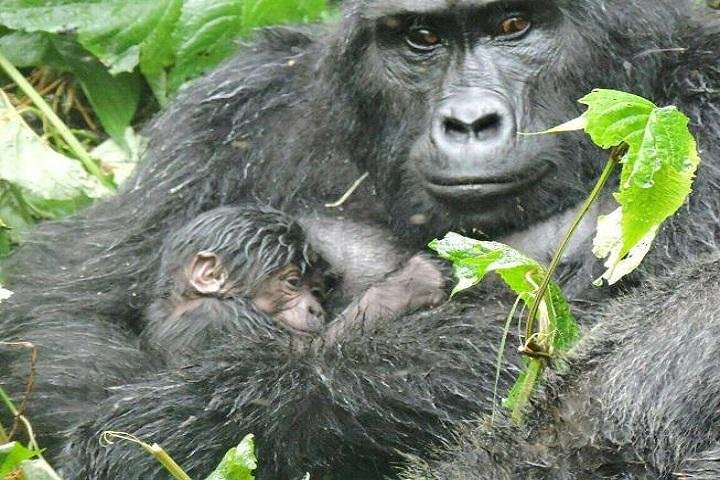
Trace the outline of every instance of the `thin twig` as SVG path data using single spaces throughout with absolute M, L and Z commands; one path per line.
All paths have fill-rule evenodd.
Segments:
M 156 443 L 151 445 L 143 441 L 139 438 L 129 433 L 116 431 L 103 431 L 99 440 L 102 446 L 109 446 L 113 444 L 115 440 L 121 440 L 130 442 L 140 446 L 154 457 L 172 476 L 178 480 L 192 480 L 189 476 L 172 458 L 165 450 Z
M 357 179 L 343 195 L 340 199 L 335 202 L 325 204 L 325 207 L 330 208 L 336 208 L 342 206 L 347 200 L 369 175 L 369 172 L 365 172 L 362 176 Z
M 14 416 L 14 421 L 12 427 L 8 436 L 8 440 L 12 439 L 18 428 L 19 427 L 20 417 L 24 415 L 27 408 L 34 384 L 36 376 L 37 352 L 36 346 L 30 342 L 0 342 L 0 345 L 12 347 L 18 347 L 30 349 L 30 366 L 25 391 L 19 409 L 12 412 Z

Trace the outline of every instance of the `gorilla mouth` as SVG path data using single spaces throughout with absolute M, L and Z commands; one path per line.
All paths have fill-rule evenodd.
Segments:
M 461 175 L 450 175 L 434 174 L 426 172 L 421 173 L 427 191 L 433 196 L 443 200 L 470 199 L 479 199 L 490 197 L 507 196 L 518 192 L 538 182 L 550 172 L 553 165 L 549 162 L 545 162 L 533 169 L 522 173 L 498 174 L 483 176 Z

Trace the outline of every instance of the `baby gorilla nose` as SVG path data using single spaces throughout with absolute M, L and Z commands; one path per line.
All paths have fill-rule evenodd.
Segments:
M 318 302 L 314 301 L 308 305 L 308 311 L 309 315 L 317 320 L 320 324 L 324 324 L 324 311 Z

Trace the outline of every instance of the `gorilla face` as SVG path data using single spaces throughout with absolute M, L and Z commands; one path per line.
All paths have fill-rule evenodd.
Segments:
M 563 136 L 523 136 L 518 133 L 544 130 L 577 116 L 582 111 L 576 100 L 596 86 L 622 88 L 628 83 L 623 66 L 606 40 L 612 30 L 600 36 L 590 25 L 582 1 L 466 1 L 414 0 L 387 2 L 376 0 L 350 6 L 346 22 L 353 58 L 359 59 L 344 77 L 367 131 L 368 145 L 357 150 L 357 161 L 370 171 L 398 230 L 429 237 L 453 229 L 494 236 L 526 226 L 577 203 L 589 192 L 606 155 L 592 148 L 579 134 Z M 643 90 L 643 82 L 635 82 L 633 91 Z

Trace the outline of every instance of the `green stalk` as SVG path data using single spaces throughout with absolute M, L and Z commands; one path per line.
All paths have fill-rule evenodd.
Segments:
M 624 153 L 624 146 L 614 147 L 607 162 L 593 189 L 581 207 L 568 230 L 563 237 L 559 246 L 554 255 L 543 279 L 535 294 L 535 298 L 530 308 L 527 319 L 525 336 L 526 340 L 532 338 L 534 331 L 534 324 L 541 302 L 548 294 L 548 289 L 552 279 L 558 267 L 563 254 L 569 244 L 570 240 L 591 207 L 599 197 L 601 192 Z M 519 393 L 511 414 L 511 419 L 518 423 L 522 421 L 524 411 L 529 402 L 537 381 L 548 361 L 544 358 L 530 358 L 526 378 Z M 551 300 L 547 299 L 548 305 Z
M 104 431 L 100 437 L 100 443 L 105 446 L 109 446 L 113 444 L 116 439 L 127 441 L 138 445 L 153 456 L 176 480 L 191 480 L 191 478 L 170 456 L 161 446 L 156 443 L 151 445 L 143 441 L 139 438 L 129 433 L 116 431 Z
M 154 456 L 173 477 L 178 480 L 192 480 L 187 474 L 172 458 L 169 454 L 157 444 L 154 444 L 145 449 Z
M 615 147 L 611 152 L 610 156 L 598 180 L 590 194 L 585 201 L 562 240 L 558 248 L 553 257 L 545 275 L 535 295 L 535 299 L 529 311 L 526 323 L 525 339 L 531 338 L 533 334 L 534 323 L 541 301 L 547 293 L 548 288 L 561 260 L 562 256 L 575 232 L 591 207 L 597 199 L 601 192 L 621 158 L 624 151 L 624 147 Z
M 6 431 L 1 423 L 0 424 L 0 445 L 7 443 L 9 439 L 7 434 Z
M 516 401 L 511 414 L 511 418 L 515 423 L 520 423 L 522 420 L 525 407 L 529 402 L 534 389 L 534 387 L 545 365 L 545 359 L 533 358 L 528 363 L 526 377 L 518 394 L 517 401 Z
M 0 390 L 0 398 L 12 415 L 13 416 L 17 416 L 19 412 L 11 400 L 7 395 L 1 387 Z
M 59 133 L 65 141 L 74 154 L 80 161 L 88 172 L 95 177 L 105 186 L 112 191 L 116 191 L 116 187 L 110 177 L 106 175 L 64 123 L 11 62 L 0 52 L 0 67 L 34 104 L 42 113 Z

